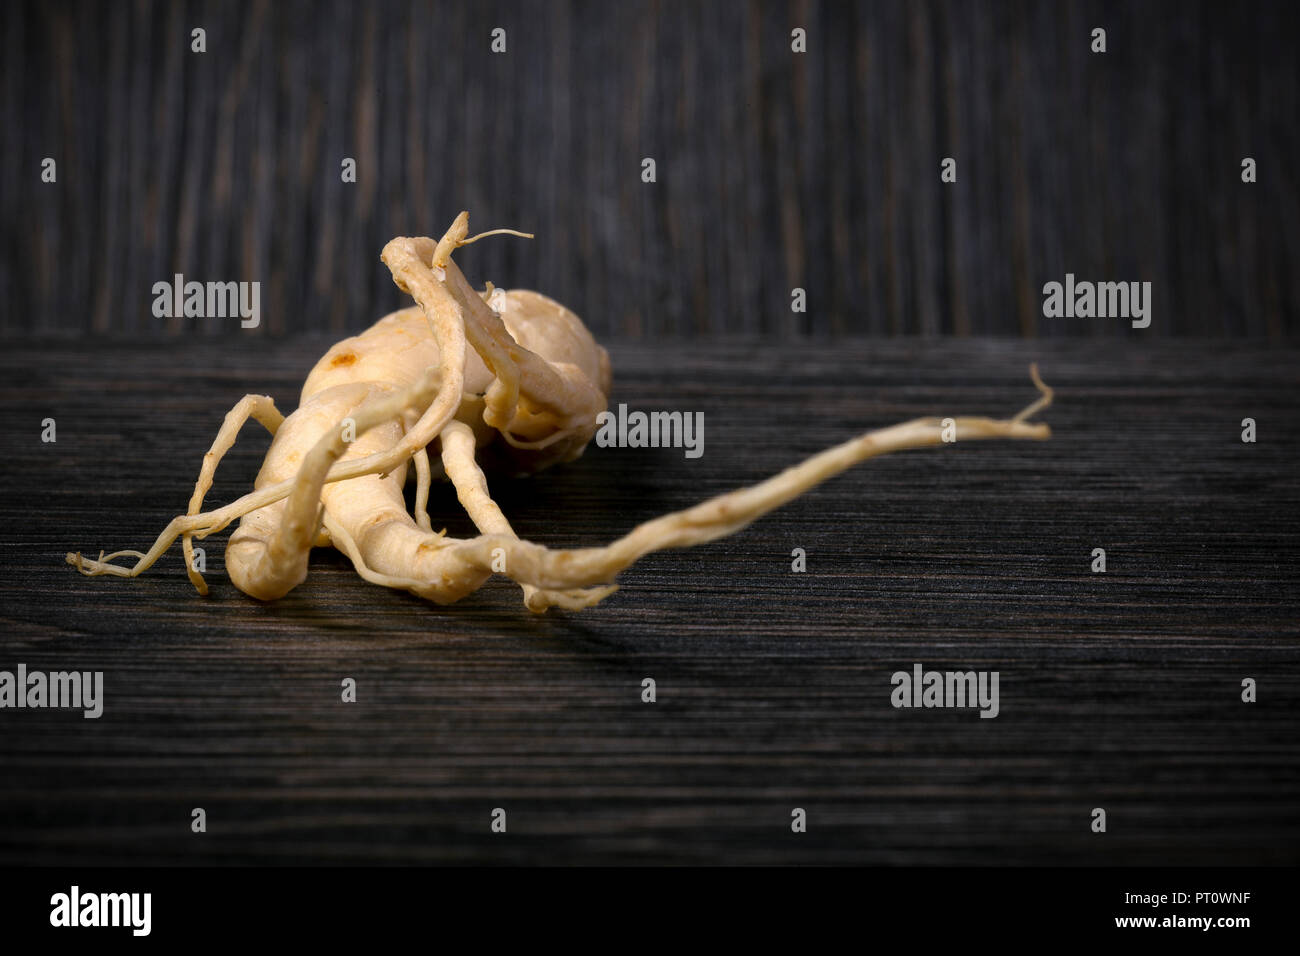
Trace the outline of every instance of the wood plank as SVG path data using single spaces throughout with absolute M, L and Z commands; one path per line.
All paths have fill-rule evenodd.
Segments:
M 1258 864 L 1300 860 L 1299 649 L 1294 586 L 1300 537 L 1296 350 L 1232 344 L 899 340 L 770 346 L 757 341 L 680 345 L 613 342 L 616 403 L 705 413 L 705 455 L 688 461 L 678 449 L 592 449 L 578 462 L 530 480 L 495 481 L 492 489 L 521 534 L 559 547 L 598 544 L 653 516 L 761 477 L 858 431 L 925 414 L 1011 414 L 1034 396 L 1025 368 L 1036 359 L 1058 394 L 1050 443 L 994 443 L 912 452 L 868 462 L 734 537 L 691 551 L 652 555 L 622 576 L 620 593 L 590 612 L 530 615 L 504 581 L 448 608 L 363 583 L 339 554 L 318 551 L 305 585 L 269 606 L 245 598 L 216 570 L 209 598 L 196 596 L 182 573 L 178 547 L 137 581 L 83 578 L 61 563 L 64 550 L 143 548 L 188 498 L 200 459 L 227 408 L 247 391 L 270 392 L 286 410 L 325 341 L 12 342 L 4 352 L 0 404 L 6 426 L 0 504 L 0 668 L 104 670 L 107 701 L 101 720 L 53 711 L 0 710 L 0 863 L 675 862 Z M 938 669 L 999 671 L 1001 714 L 892 708 L 890 675 L 917 662 Z M 249 488 L 267 440 L 252 428 L 223 465 L 210 501 L 226 502 Z M 453 534 L 470 530 L 445 487 L 433 502 Z M 508 809 L 509 834 L 488 832 L 493 807 Z M 210 832 L 190 834 L 190 808 L 206 808 Z M 1092 807 L 1110 812 L 1105 836 L 1088 831 Z M 808 833 L 789 832 L 791 807 L 808 809 Z M 342 677 L 359 681 L 357 704 L 338 701 Z M 1257 418 L 1259 442 L 1241 443 L 1240 420 Z M 1258 680 L 1259 703 L 1240 702 L 1242 678 Z M 1088 571 L 1093 547 L 1107 549 L 1107 574 Z M 808 550 L 808 573 L 790 572 L 792 548 Z M 642 678 L 657 680 L 658 703 L 640 703 Z M 57 419 L 57 444 L 38 439 L 44 417 Z M 208 567 L 220 569 L 223 543 L 211 541 Z

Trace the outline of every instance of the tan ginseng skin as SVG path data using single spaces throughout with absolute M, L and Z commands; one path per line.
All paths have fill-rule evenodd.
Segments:
M 529 609 L 589 607 L 615 591 L 615 575 L 648 552 L 697 545 L 729 534 L 860 461 L 888 452 L 989 438 L 1047 439 L 1049 428 L 1026 420 L 1050 403 L 1052 393 L 1030 369 L 1041 397 L 1013 418 L 922 418 L 867 433 L 811 457 L 769 479 L 645 523 L 606 547 L 554 550 L 517 538 L 489 492 L 481 464 L 523 475 L 579 457 L 594 434 L 611 386 L 609 358 L 574 312 L 541 294 L 523 290 L 473 289 L 450 256 L 469 241 L 467 215 L 462 213 L 441 240 L 398 237 L 386 246 L 382 256 L 397 284 L 419 304 L 384 317 L 368 330 L 333 346 L 306 377 L 298 410 L 284 419 L 267 396 L 249 395 L 231 410 L 203 465 L 187 515 L 173 519 L 148 553 L 126 551 L 92 560 L 70 552 L 66 559 L 85 573 L 136 577 L 181 537 L 191 580 L 205 594 L 207 587 L 194 567 L 192 543 L 242 518 L 226 549 L 227 572 L 240 590 L 264 601 L 281 597 L 306 579 L 310 548 L 330 543 L 346 553 L 365 579 L 447 604 L 474 592 L 495 572 L 519 582 Z M 250 416 L 275 435 L 251 494 L 212 512 L 199 512 L 218 463 Z M 433 532 L 427 509 L 429 485 L 435 473 L 432 454 L 481 534 L 468 540 Z M 408 513 L 402 493 L 412 463 L 417 486 L 414 513 Z M 139 558 L 131 568 L 111 563 L 120 554 Z

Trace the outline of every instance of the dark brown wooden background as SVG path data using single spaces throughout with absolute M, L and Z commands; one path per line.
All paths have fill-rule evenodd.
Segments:
M 1298 306 L 1297 76 L 1286 3 L 323 3 L 9 3 L 0 8 L 3 254 L 0 270 L 0 666 L 106 671 L 106 716 L 0 711 L 0 863 L 543 862 L 1260 864 L 1300 862 L 1300 663 L 1295 586 L 1300 539 Z M 534 617 L 501 581 L 449 609 L 365 584 L 336 552 L 315 555 L 309 581 L 283 601 L 264 606 L 236 592 L 221 571 L 225 534 L 208 542 L 211 596 L 193 594 L 175 550 L 138 581 L 83 578 L 62 563 L 64 551 L 145 547 L 188 499 L 199 463 L 226 409 L 251 390 L 293 409 L 302 377 L 330 342 L 404 303 L 377 256 L 393 234 L 437 234 L 464 207 L 476 226 L 536 229 L 538 240 L 492 239 L 459 254 L 472 280 L 538 288 L 575 307 L 612 351 L 616 403 L 705 412 L 706 454 L 605 449 L 532 480 L 492 482 L 519 533 L 557 547 L 602 543 L 644 520 L 762 477 L 856 432 L 924 414 L 1011 414 L 1033 397 L 1025 367 L 1036 358 L 1059 393 L 1051 441 L 914 452 L 868 463 L 727 541 L 646 559 L 600 609 Z M 1002 716 L 892 709 L 888 677 L 913 665 L 1001 672 Z M 1154 322 L 1042 320 L 1040 287 L 1070 270 L 1083 278 L 1152 281 Z M 262 282 L 264 324 L 152 318 L 150 286 L 178 271 L 191 279 Z M 266 445 L 253 429 L 224 463 L 210 502 L 247 492 Z M 444 487 L 432 506 L 454 535 L 471 528 Z M 789 28 L 808 28 L 810 53 L 790 54 Z M 940 185 L 939 159 L 958 158 L 959 183 Z M 1109 53 L 1088 53 L 1089 30 L 1108 29 Z M 487 53 L 494 26 L 508 29 L 508 54 Z M 809 290 L 808 314 L 789 312 L 791 287 Z M 359 703 L 339 703 L 339 681 L 358 679 Z M 496 806 L 509 810 L 508 836 L 487 829 Z M 1088 832 L 1095 806 L 1111 814 L 1106 836 Z M 1242 156 L 1259 161 L 1259 183 L 1240 183 Z M 189 53 L 191 27 L 207 28 L 207 54 Z M 793 806 L 809 810 L 807 834 L 788 831 Z M 191 808 L 208 810 L 209 833 L 190 834 Z M 641 157 L 657 158 L 659 183 L 640 182 Z M 39 183 L 43 157 L 58 159 L 58 184 Z M 339 182 L 342 157 L 358 159 L 359 182 Z M 1107 548 L 1108 573 L 1089 573 L 1092 548 Z M 1259 681 L 1259 703 L 1240 703 L 1242 678 Z M 808 573 L 789 571 L 793 547 L 808 549 Z M 645 676 L 658 680 L 659 703 L 639 702 Z M 1259 442 L 1240 442 L 1244 417 L 1259 421 Z M 44 418 L 57 419 L 58 442 L 39 441 Z
M 462 208 L 479 228 L 510 226 L 538 232 L 535 243 L 496 239 L 480 250 L 478 277 L 543 290 L 575 308 L 599 334 L 641 337 L 745 331 L 784 337 L 848 332 L 1124 336 L 1122 323 L 1042 319 L 1041 285 L 1064 276 L 1153 282 L 1156 314 L 1148 337 L 1188 334 L 1293 336 L 1300 310 L 1297 71 L 1288 2 L 663 2 L 194 2 L 4 3 L 0 94 L 3 333 L 242 333 L 230 320 L 155 320 L 150 287 L 172 277 L 263 282 L 264 334 L 361 328 L 401 302 L 377 254 L 393 234 L 439 234 Z M 942 157 L 959 160 L 957 185 L 939 183 Z M 789 311 L 791 287 L 809 290 L 807 315 Z M 58 185 L 38 181 L 43 157 L 58 159 Z M 1108 29 L 1108 53 L 1088 52 L 1092 27 Z M 790 53 L 791 27 L 808 30 L 809 53 Z M 489 54 L 489 32 L 507 29 L 508 53 Z M 1242 157 L 1258 160 L 1259 183 L 1240 182 Z M 358 183 L 340 183 L 341 158 L 358 160 Z M 658 183 L 641 183 L 640 160 L 657 158 Z M 190 29 L 207 29 L 207 53 L 190 53 Z

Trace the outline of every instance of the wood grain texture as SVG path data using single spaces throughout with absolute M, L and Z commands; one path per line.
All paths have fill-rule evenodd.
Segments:
M 539 233 L 535 244 L 498 241 L 477 249 L 478 275 L 576 302 L 601 337 L 700 336 L 734 331 L 786 338 L 851 333 L 1125 337 L 1118 324 L 1043 319 L 1040 288 L 1070 272 L 1089 280 L 1152 281 L 1157 312 L 1151 335 L 1295 336 L 1300 318 L 1300 196 L 1293 173 L 1300 105 L 1288 0 L 1114 3 L 981 0 L 839 2 L 356 2 L 349 0 L 106 3 L 33 0 L 0 4 L 0 128 L 4 128 L 0 333 L 233 333 L 229 321 L 188 322 L 152 316 L 152 285 L 180 273 L 195 280 L 263 282 L 264 335 L 342 330 L 359 315 L 386 313 L 401 300 L 376 255 L 394 234 L 439 235 L 462 208 L 480 228 L 509 226 Z M 507 29 L 507 53 L 489 54 L 490 30 Z M 1093 27 L 1108 29 L 1108 52 L 1088 51 Z M 808 313 L 789 311 L 792 287 L 808 290 Z M 958 160 L 957 184 L 939 182 L 942 158 Z M 808 53 L 791 53 L 790 29 L 808 30 Z M 58 160 L 58 184 L 39 181 L 43 158 Z M 190 52 L 190 30 L 207 29 L 207 53 Z M 1258 183 L 1240 182 L 1244 156 L 1258 161 Z M 357 183 L 340 182 L 342 158 L 357 160 Z M 641 182 L 642 158 L 656 159 L 658 182 Z
M 872 460 L 729 539 L 690 551 L 651 555 L 620 578 L 624 589 L 592 611 L 531 616 L 504 581 L 446 609 L 363 583 L 337 553 L 317 552 L 306 584 L 274 605 L 247 600 L 220 573 L 224 534 L 209 542 L 210 597 L 197 597 L 183 576 L 178 547 L 137 581 L 83 578 L 62 564 L 63 551 L 144 547 L 188 498 L 199 462 L 225 410 L 247 391 L 270 392 L 286 410 L 326 341 L 187 340 L 166 343 L 10 343 L 0 377 L 5 479 L 0 485 L 0 668 L 103 669 L 108 702 L 101 720 L 47 711 L 0 711 L 0 863 L 565 863 L 1252 864 L 1300 862 L 1300 663 L 1295 586 L 1300 537 L 1296 351 L 1220 343 L 901 340 L 824 345 L 612 343 L 616 403 L 705 413 L 705 456 L 690 462 L 677 450 L 590 449 L 584 459 L 529 481 L 494 481 L 493 490 L 521 534 L 559 547 L 600 543 L 653 516 L 761 477 L 856 432 L 923 414 L 1011 414 L 1034 396 L 1025 367 L 1036 358 L 1058 393 L 1049 443 L 986 443 Z M 892 709 L 890 675 L 917 662 L 939 669 L 993 669 L 1001 674 L 1001 715 Z M 211 501 L 224 502 L 248 489 L 266 443 L 254 426 L 223 465 Z M 445 487 L 433 501 L 452 533 L 470 531 Z M 488 832 L 493 807 L 508 809 L 509 834 Z M 339 703 L 339 681 L 357 678 L 359 703 Z M 189 833 L 191 808 L 207 809 L 209 833 Z M 1108 809 L 1109 833 L 1089 833 L 1090 811 Z M 1107 574 L 1088 572 L 1093 547 L 1108 550 Z M 1259 703 L 1240 703 L 1242 678 L 1258 680 Z M 794 806 L 809 811 L 808 833 L 789 832 Z M 1259 421 L 1257 444 L 1239 441 L 1244 416 Z M 658 681 L 658 703 L 639 702 L 643 677 Z M 807 549 L 808 573 L 790 572 L 792 548 Z M 57 444 L 38 440 L 44 417 L 57 419 Z

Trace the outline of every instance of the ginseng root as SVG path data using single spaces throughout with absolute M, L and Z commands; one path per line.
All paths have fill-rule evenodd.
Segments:
M 204 460 L 187 513 L 172 519 L 148 552 L 122 551 L 92 559 L 70 552 L 65 559 L 86 575 L 138 576 L 181 538 L 188 576 L 202 595 L 208 588 L 194 563 L 193 544 L 241 519 L 226 548 L 226 570 L 239 589 L 261 601 L 280 598 L 306 579 L 311 548 L 330 544 L 345 553 L 363 579 L 442 603 L 457 602 L 499 572 L 520 585 L 529 610 L 594 606 L 616 590 L 615 576 L 648 552 L 699 545 L 730 534 L 861 461 L 894 451 L 988 438 L 1048 439 L 1049 426 L 1027 420 L 1049 405 L 1053 394 L 1031 367 L 1039 398 L 1010 420 L 976 417 L 922 418 L 862 434 L 758 483 L 647 522 L 605 547 L 554 550 L 519 538 L 489 492 L 485 467 L 526 475 L 580 456 L 596 431 L 611 385 L 609 358 L 574 312 L 535 291 L 472 288 L 450 256 L 461 246 L 503 230 L 468 238 L 468 216 L 462 212 L 440 240 L 398 237 L 385 246 L 381 259 L 417 305 L 386 316 L 365 332 L 333 346 L 307 376 L 296 412 L 284 418 L 268 396 L 248 395 L 230 411 Z M 265 426 L 273 440 L 252 492 L 214 511 L 200 511 L 221 460 L 250 418 Z M 433 471 L 431 452 L 480 535 L 463 540 L 434 532 L 427 508 Z M 403 492 L 410 462 L 416 485 L 414 509 L 408 513 Z

